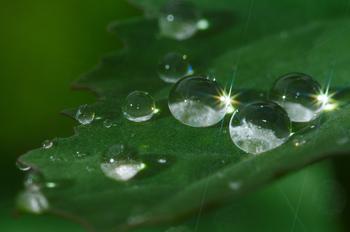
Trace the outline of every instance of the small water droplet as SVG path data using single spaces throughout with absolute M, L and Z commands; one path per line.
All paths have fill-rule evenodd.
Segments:
M 217 82 L 212 81 L 200 76 L 191 76 L 183 79 L 176 83 L 170 91 L 168 103 L 172 115 L 183 124 L 194 127 L 206 127 L 214 125 L 221 121 L 224 117 L 227 111 L 227 102 L 223 102 L 221 99 L 223 91 Z
M 183 40 L 188 39 L 194 35 L 198 30 L 198 24 L 200 21 L 200 13 L 192 3 L 188 1 L 182 0 L 170 0 L 162 7 L 161 14 L 159 18 L 159 25 L 161 34 L 167 37 L 178 40 Z M 203 22 L 201 22 L 200 26 L 205 26 Z
M 24 171 L 29 171 L 31 168 L 32 167 L 24 163 L 17 160 L 16 162 L 16 166 L 19 170 Z
M 33 170 L 31 171 L 29 171 L 25 176 L 24 180 L 24 184 L 25 188 L 30 189 L 37 189 L 41 187 L 42 187 L 45 182 L 45 178 L 44 177 L 40 172 Z
M 81 105 L 77 111 L 76 115 L 76 119 L 79 123 L 83 125 L 87 125 L 91 123 L 95 118 L 95 113 L 90 106 L 86 105 Z
M 55 162 L 61 161 L 61 158 L 56 154 L 49 156 L 50 161 Z
M 254 102 L 243 107 L 235 112 L 230 121 L 230 134 L 232 140 L 237 147 L 246 152 L 252 154 L 259 154 L 273 149 L 281 145 L 287 141 L 290 135 L 291 127 L 291 123 L 286 112 L 278 105 L 272 102 Z
M 17 200 L 17 206 L 19 209 L 29 213 L 38 214 L 40 214 L 46 212 L 49 208 L 49 203 L 47 199 L 40 190 L 27 189 L 18 195 Z
M 298 136 L 298 137 L 293 139 L 293 141 L 292 141 L 294 146 L 296 147 L 300 147 L 304 145 L 304 143 L 305 145 L 307 141 L 306 140 L 303 136 Z
M 114 125 L 112 120 L 108 119 L 105 119 L 103 123 L 104 127 L 106 128 L 110 128 Z
M 318 102 L 317 97 L 320 96 L 321 88 L 319 84 L 311 77 L 305 74 L 299 73 L 290 73 L 279 78 L 275 83 L 271 90 L 270 95 L 271 99 L 284 108 L 287 112 L 292 122 L 308 122 L 313 120 L 317 118 L 321 111 L 323 106 L 321 102 Z
M 167 160 L 163 158 L 159 158 L 161 159 L 158 159 L 158 163 L 163 164 L 167 163 Z
M 49 140 L 46 140 L 42 143 L 42 147 L 45 149 L 49 149 L 53 147 L 53 141 Z
M 241 185 L 241 183 L 237 181 L 232 181 L 230 182 L 229 183 L 229 188 L 235 191 L 239 189 L 240 189 Z
M 157 111 L 153 97 L 148 94 L 147 92 L 137 91 L 133 91 L 135 92 L 130 93 L 127 97 L 122 110 L 125 117 L 126 118 L 131 121 L 136 122 L 141 122 L 150 120 L 154 115 Z
M 75 152 L 74 157 L 77 159 L 83 159 L 88 157 L 89 155 L 90 154 L 86 152 L 82 152 L 79 151 Z
M 193 71 L 192 67 L 188 61 L 186 55 L 184 55 L 177 53 L 170 53 L 166 55 L 165 55 L 161 62 L 160 63 L 158 69 L 158 73 L 161 79 L 166 82 L 169 83 L 175 83 L 185 76 L 192 75 Z

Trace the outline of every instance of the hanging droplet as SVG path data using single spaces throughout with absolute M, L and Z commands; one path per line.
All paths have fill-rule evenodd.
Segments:
M 26 212 L 36 214 L 40 214 L 46 212 L 49 208 L 49 203 L 47 199 L 40 190 L 27 189 L 18 195 L 17 200 L 17 208 Z
M 193 74 L 193 70 L 191 65 L 190 64 L 187 59 L 187 55 L 182 55 L 178 53 L 169 53 L 163 58 L 159 65 L 158 70 L 159 75 L 162 80 L 168 83 L 175 83 L 185 76 L 191 75 Z
M 259 154 L 273 149 L 285 143 L 290 136 L 291 124 L 290 120 L 286 112 L 278 105 L 272 102 L 255 102 L 238 109 L 232 117 L 230 123 L 230 132 L 231 138 L 236 146 L 247 153 L 254 154 Z
M 147 92 L 137 91 L 133 91 L 135 92 L 130 93 L 127 97 L 122 110 L 125 117 L 126 118 L 131 121 L 136 122 L 141 122 L 146 121 L 151 119 L 157 111 L 153 97 L 148 94 Z
M 314 120 L 318 116 L 321 111 L 323 106 L 323 102 L 320 102 L 318 98 L 320 97 L 321 89 L 320 85 L 308 75 L 300 73 L 290 73 L 279 78 L 275 83 L 270 93 L 271 99 L 284 108 L 287 112 L 292 122 L 308 122 Z
M 101 169 L 107 177 L 111 178 L 118 181 L 127 181 L 131 179 L 135 176 L 142 170 L 147 166 L 143 163 L 133 159 L 134 152 L 131 148 L 126 146 L 122 144 L 118 144 L 110 147 L 107 151 L 103 156 L 101 166 L 100 164 Z
M 227 111 L 228 105 L 226 98 L 223 98 L 223 91 L 217 82 L 198 76 L 191 76 L 182 79 L 174 85 L 170 92 L 168 103 L 170 111 L 175 118 L 186 125 L 194 127 L 206 127 L 214 125 L 223 119 Z
M 16 166 L 19 170 L 24 171 L 29 171 L 31 168 L 32 167 L 24 163 L 19 161 L 18 159 L 16 162 Z
M 87 105 L 81 105 L 77 111 L 76 115 L 76 119 L 79 123 L 83 125 L 87 125 L 91 123 L 95 118 L 95 113 L 92 109 L 92 108 Z
M 40 172 L 33 170 L 29 172 L 28 172 L 25 177 L 24 180 L 24 184 L 25 188 L 29 189 L 37 189 L 43 186 L 45 182 L 45 178 L 44 177 Z
M 42 147 L 45 149 L 49 149 L 53 147 L 53 141 L 49 140 L 46 140 L 42 143 Z
M 182 0 L 170 0 L 162 7 L 161 14 L 159 18 L 159 25 L 161 34 L 167 37 L 178 40 L 184 40 L 189 38 L 193 36 L 198 30 L 198 22 L 200 22 L 200 13 L 192 3 L 188 1 Z

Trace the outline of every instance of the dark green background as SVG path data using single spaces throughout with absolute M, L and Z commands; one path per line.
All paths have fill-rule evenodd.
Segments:
M 107 25 L 114 20 L 126 18 L 142 14 L 138 10 L 121 0 L 106 0 L 102 1 L 82 0 L 59 0 L 54 1 L 34 0 L 16 0 L 8 1 L 0 0 L 0 105 L 1 109 L 0 120 L 1 124 L 0 137 L 0 170 L 3 186 L 0 191 L 0 231 L 34 231 L 38 232 L 83 231 L 79 226 L 63 220 L 48 216 L 36 216 L 24 215 L 19 218 L 13 216 L 13 204 L 16 194 L 21 188 L 22 174 L 15 168 L 15 161 L 17 157 L 28 150 L 40 146 L 43 140 L 55 137 L 66 137 L 72 134 L 75 123 L 70 119 L 63 117 L 58 113 L 63 109 L 74 107 L 84 103 L 89 103 L 95 101 L 93 95 L 86 92 L 72 92 L 69 87 L 71 83 L 98 63 L 99 58 L 104 54 L 121 47 L 121 42 L 115 36 L 106 32 Z M 254 203 L 260 204 L 257 199 L 270 199 L 262 204 L 267 211 L 257 212 L 251 221 L 242 222 L 242 227 L 254 224 L 253 220 L 259 220 L 259 215 L 276 214 L 270 218 L 276 218 L 276 222 L 286 220 L 294 221 L 294 213 L 281 213 L 281 211 L 291 211 L 283 197 L 279 192 L 281 187 L 291 199 L 291 204 L 295 206 L 299 200 L 299 189 L 288 188 L 288 183 L 302 180 L 307 174 L 310 180 L 308 188 L 312 188 L 313 181 L 321 182 L 331 180 L 337 175 L 344 178 L 343 182 L 347 182 L 349 174 L 340 174 L 341 170 L 346 170 L 349 162 L 339 161 L 345 168 L 334 168 L 331 162 L 324 163 L 288 178 L 279 186 L 273 186 L 257 194 L 253 200 L 245 199 L 254 211 Z M 312 210 L 303 210 L 303 214 L 299 215 L 307 226 L 316 224 L 312 220 Z M 341 230 L 340 217 L 332 215 L 328 217 L 330 227 Z M 272 221 L 259 224 L 268 226 Z M 307 201 L 311 197 L 305 196 L 302 200 Z M 276 192 L 281 199 L 275 200 Z M 296 225 L 296 232 L 300 226 Z M 285 230 L 290 231 L 291 227 Z

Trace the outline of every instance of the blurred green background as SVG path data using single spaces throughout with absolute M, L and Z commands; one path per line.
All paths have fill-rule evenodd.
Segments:
M 15 166 L 16 158 L 28 150 L 40 146 L 43 140 L 57 137 L 66 137 L 72 134 L 75 123 L 70 119 L 61 116 L 59 112 L 64 109 L 74 107 L 84 103 L 94 102 L 94 97 L 91 93 L 70 90 L 70 84 L 82 74 L 92 68 L 103 54 L 108 53 L 121 47 L 121 43 L 116 36 L 106 32 L 107 25 L 112 21 L 140 15 L 140 11 L 121 0 L 106 0 L 100 1 L 84 0 L 62 0 L 58 1 L 30 0 L 16 0 L 8 1 L 0 0 L 0 46 L 1 50 L 0 63 L 0 92 L 1 120 L 0 173 L 4 184 L 0 191 L 0 232 L 14 231 L 57 232 L 84 231 L 80 226 L 51 216 L 40 216 L 22 215 L 18 218 L 13 215 L 13 204 L 16 194 L 21 188 L 22 176 Z M 293 175 L 279 183 L 259 192 L 239 205 L 232 206 L 218 212 L 215 220 L 219 220 L 220 213 L 230 213 L 236 209 L 240 212 L 252 210 L 257 214 L 233 220 L 239 231 L 250 231 L 254 228 L 264 227 L 268 231 L 284 231 L 280 229 L 268 230 L 270 225 L 276 228 L 287 225 L 286 231 L 346 231 L 343 226 L 340 213 L 345 206 L 343 201 L 340 206 L 334 203 L 335 192 L 328 189 L 328 182 L 334 183 L 337 174 L 344 178 L 343 182 L 347 182 L 348 173 L 341 173 L 349 162 L 339 161 L 343 168 L 335 169 L 331 162 L 326 162 Z M 340 199 L 346 198 L 345 187 L 341 192 Z M 319 205 L 321 209 L 315 209 L 314 205 Z M 343 218 L 348 218 L 348 214 L 343 214 Z

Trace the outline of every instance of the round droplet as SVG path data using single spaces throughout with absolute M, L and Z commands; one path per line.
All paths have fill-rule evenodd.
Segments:
M 113 121 L 109 119 L 105 119 L 103 123 L 104 127 L 107 128 L 111 128 L 113 125 Z
M 81 105 L 77 111 L 76 116 L 76 120 L 83 125 L 87 125 L 91 123 L 95 118 L 95 113 L 92 109 L 92 108 L 87 105 Z
M 169 108 L 173 116 L 183 124 L 194 127 L 206 127 L 214 125 L 223 119 L 227 111 L 228 106 L 227 102 L 223 98 L 223 91 L 220 87 L 217 82 L 198 76 L 191 76 L 182 79 L 174 85 L 170 92 L 168 102 Z
M 290 120 L 286 112 L 278 104 L 271 102 L 254 102 L 256 103 L 251 103 L 237 110 L 230 120 L 230 132 L 231 138 L 236 146 L 247 153 L 254 154 L 259 154 L 273 149 L 283 144 L 290 137 L 291 124 Z
M 49 203 L 47 199 L 40 190 L 36 190 L 28 189 L 18 195 L 17 200 L 17 208 L 26 212 L 36 214 L 40 214 L 46 212 L 49 208 Z
M 178 53 L 170 53 L 166 55 L 165 56 L 159 65 L 158 70 L 159 75 L 162 80 L 168 83 L 175 83 L 181 79 L 182 78 L 189 75 L 193 74 L 193 70 L 191 65 L 190 64 L 187 60 L 187 55 L 182 55 Z
M 147 166 L 142 162 L 137 161 L 133 158 L 136 153 L 131 148 L 123 144 L 117 144 L 112 146 L 104 153 L 102 157 L 102 161 L 100 167 L 104 174 L 108 177 L 118 181 L 127 181 L 131 179 L 135 176 L 142 170 Z
M 281 106 L 287 111 L 288 115 L 293 122 L 308 122 L 314 120 L 318 116 L 321 111 L 323 104 L 322 99 L 319 99 L 321 95 L 321 88 L 318 82 L 314 80 L 309 76 L 305 74 L 299 73 L 293 73 L 282 76 L 275 83 L 271 91 L 270 95 L 271 99 Z
M 24 171 L 29 171 L 31 168 L 32 167 L 24 163 L 17 160 L 16 162 L 16 166 L 19 170 Z
M 153 97 L 151 96 L 146 92 L 139 91 L 135 91 L 131 93 L 127 96 L 127 97 L 123 107 L 123 113 L 126 118 L 131 121 L 136 122 L 141 122 L 146 121 L 151 119 L 157 111 Z
M 200 20 L 200 14 L 199 12 L 192 3 L 184 0 L 170 0 L 162 7 L 161 14 L 159 18 L 159 25 L 161 34 L 167 37 L 178 40 L 184 40 L 189 38 L 193 36 L 198 30 L 198 23 Z
M 294 146 L 296 147 L 300 147 L 304 145 L 305 143 L 306 145 L 306 140 L 303 136 L 299 136 L 295 138 L 294 137 L 293 142 L 292 140 Z
M 42 143 L 42 147 L 45 149 L 49 149 L 53 147 L 53 141 L 49 140 L 46 140 Z

